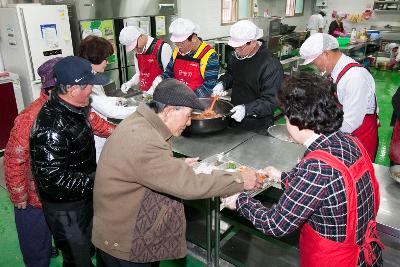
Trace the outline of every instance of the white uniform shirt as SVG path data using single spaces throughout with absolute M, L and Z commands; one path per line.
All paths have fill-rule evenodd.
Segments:
M 320 28 L 323 29 L 325 26 L 325 22 L 324 17 L 320 14 L 313 14 L 310 18 L 307 25 L 307 29 L 309 30 L 311 35 L 317 33 L 318 33 Z
M 390 57 L 391 59 L 395 59 L 396 62 L 400 62 L 400 51 L 399 53 L 400 48 L 399 46 L 397 52 L 393 52 L 393 48 L 390 52 Z
M 164 43 L 161 49 L 161 60 L 163 67 L 164 71 L 165 70 L 171 58 L 172 54 L 172 50 L 171 46 L 167 43 Z M 146 48 L 149 48 L 154 39 L 153 37 L 149 36 L 148 35 L 148 40 L 146 44 Z M 136 56 L 134 57 L 135 71 L 137 73 L 139 73 L 138 65 Z
M 359 67 L 352 67 L 342 77 L 337 85 L 337 93 L 340 104 L 343 106 L 344 118 L 341 130 L 347 133 L 351 133 L 360 127 L 366 114 L 373 114 L 375 110 L 375 82 L 372 76 L 367 69 Z M 331 74 L 332 79 L 335 83 L 339 74 L 346 65 L 350 63 L 355 63 L 356 61 L 345 55 L 343 53 L 339 60 L 336 64 Z
M 117 103 L 118 97 L 112 97 L 106 96 L 102 85 L 94 85 L 92 90 L 91 99 L 91 104 L 92 110 L 98 114 L 100 117 L 105 118 L 123 119 L 135 112 L 136 107 L 130 107 L 118 106 Z M 98 136 L 94 136 L 95 141 L 96 155 L 96 162 L 98 162 L 101 151 L 107 139 Z

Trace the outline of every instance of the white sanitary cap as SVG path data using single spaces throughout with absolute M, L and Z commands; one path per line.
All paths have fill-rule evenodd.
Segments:
M 169 33 L 170 31 L 171 36 L 170 40 L 175 43 L 177 43 L 185 41 L 188 37 L 194 33 L 198 33 L 199 29 L 199 26 L 190 20 L 182 18 L 176 18 L 171 24 L 169 28 Z
M 231 47 L 235 47 L 233 48 L 239 47 L 250 41 L 255 40 L 262 38 L 263 34 L 263 30 L 259 28 L 252 22 L 248 20 L 243 20 L 236 22 L 230 29 L 230 37 L 228 43 Z
M 119 35 L 119 39 L 120 43 L 126 46 L 126 51 L 129 52 L 135 49 L 135 48 L 137 44 L 137 39 L 138 39 L 140 35 L 145 34 L 144 30 L 136 26 L 125 26 L 121 31 Z
M 391 52 L 394 48 L 399 47 L 400 45 L 396 43 L 391 43 L 387 44 L 387 50 L 386 48 L 387 52 Z
M 300 56 L 305 60 L 303 64 L 301 65 L 306 65 L 312 62 L 325 51 L 339 48 L 339 45 L 337 39 L 330 35 L 325 33 L 315 33 L 305 40 L 305 41 L 300 48 Z
M 338 12 L 336 16 L 338 17 L 345 18 L 346 17 L 346 13 L 342 12 Z

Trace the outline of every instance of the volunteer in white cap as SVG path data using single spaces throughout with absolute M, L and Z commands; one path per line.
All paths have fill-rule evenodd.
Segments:
M 265 42 L 261 40 L 263 33 L 255 24 L 247 20 L 243 20 L 234 24 L 230 30 L 230 36 L 228 44 L 234 48 L 234 52 L 228 65 L 228 70 L 224 75 L 220 77 L 220 81 L 214 89 L 213 94 L 221 95 L 224 89 L 232 88 L 232 95 L 231 100 L 235 107 L 231 110 L 235 112 L 232 116 L 235 126 L 239 127 L 243 129 L 257 132 L 260 134 L 267 135 L 267 128 L 273 124 L 273 114 L 276 107 L 275 95 L 281 85 L 283 74 L 283 69 L 278 59 L 272 56 L 268 50 Z
M 329 27 L 328 33 L 333 36 L 336 37 L 347 35 L 344 29 L 342 20 L 346 17 L 346 14 L 339 12 L 336 15 L 335 20 L 332 21 Z
M 169 30 L 171 36 L 170 40 L 175 43 L 176 46 L 172 53 L 172 57 L 164 73 L 156 78 L 153 83 L 152 89 L 147 92 L 151 94 L 154 89 L 162 79 L 170 78 L 174 78 L 184 83 L 195 92 L 198 97 L 208 97 L 212 94 L 212 90 L 217 82 L 219 67 L 218 58 L 214 49 L 209 45 L 204 42 L 197 35 L 199 28 L 198 26 L 188 19 L 178 18 L 171 23 Z
M 400 45 L 396 43 L 390 43 L 385 46 L 385 51 L 390 53 L 390 62 L 391 68 L 395 68 L 399 66 L 398 65 L 400 61 L 400 54 L 399 49 Z
M 337 41 L 333 36 L 323 33 L 318 33 L 309 37 L 303 44 L 300 49 L 300 54 L 305 60 L 304 64 L 313 63 L 322 75 L 330 75 L 337 87 L 337 93 L 338 99 L 343 108 L 344 118 L 341 130 L 346 133 L 351 133 L 357 137 L 367 150 L 372 162 L 375 158 L 378 142 L 378 130 L 377 105 L 375 91 L 375 82 L 368 70 L 351 58 L 341 53 L 339 49 L 339 45 Z
M 312 35 L 319 32 L 322 33 L 326 23 L 324 17 L 326 16 L 326 12 L 323 10 L 322 10 L 317 13 L 310 16 L 307 26 L 307 32 L 308 36 Z
M 135 75 L 127 82 L 121 86 L 121 91 L 125 93 L 133 86 L 139 84 L 139 89 L 142 91 L 148 91 L 150 88 L 155 78 L 163 73 L 172 55 L 172 50 L 169 44 L 160 39 L 154 38 L 147 35 L 143 29 L 135 26 L 127 26 L 122 29 L 119 36 L 120 43 L 126 46 L 126 52 L 134 51 L 135 55 L 134 59 L 135 63 Z

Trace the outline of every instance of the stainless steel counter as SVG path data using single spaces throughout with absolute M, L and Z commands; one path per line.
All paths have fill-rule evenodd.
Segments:
M 174 144 L 174 150 L 186 155 L 192 156 L 199 155 L 204 159 L 213 153 L 217 154 L 232 148 L 225 156 L 239 163 L 255 169 L 259 169 L 269 165 L 275 166 L 279 169 L 287 171 L 294 167 L 298 160 L 302 157 L 305 150 L 304 146 L 279 140 L 271 137 L 262 136 L 230 128 L 226 131 L 217 136 L 183 137 Z M 266 261 L 283 264 L 282 260 L 289 258 L 292 265 L 286 266 L 298 266 L 298 251 L 296 246 L 285 245 L 284 249 L 280 248 L 282 240 L 276 240 L 269 237 L 264 241 L 262 235 L 253 236 L 250 232 L 246 233 L 242 231 L 227 241 L 223 239 L 221 247 L 219 243 L 221 239 L 219 225 L 220 216 L 218 199 L 212 199 L 208 205 L 207 229 L 208 249 L 207 261 L 209 265 L 216 266 L 220 254 L 226 260 L 240 266 L 259 266 L 258 264 Z M 400 208 L 400 185 L 390 178 L 388 167 L 374 164 L 375 171 L 380 185 L 381 202 L 377 220 L 379 235 L 386 247 L 384 254 L 385 266 L 397 266 L 400 262 L 399 252 L 400 248 L 400 221 L 397 216 L 397 212 Z M 233 219 L 239 226 L 241 218 Z M 242 251 L 248 251 L 244 257 Z M 214 246 L 212 246 L 211 240 L 214 240 Z M 212 230 L 212 224 L 216 227 Z M 250 253 L 255 255 L 249 257 Z M 287 255 L 282 257 L 278 255 Z
M 236 128 L 232 128 L 228 127 L 228 128 L 220 132 L 209 134 L 199 135 L 181 136 L 177 138 L 173 141 L 173 151 L 184 155 L 190 157 L 200 157 L 201 160 L 210 157 L 210 156 L 228 151 L 238 145 L 255 135 L 255 133 L 241 130 Z
M 262 136 L 257 134 L 253 136 L 244 143 L 239 146 L 228 153 L 228 156 L 234 160 L 240 163 L 255 169 L 265 168 L 267 166 L 273 166 L 284 171 L 290 171 L 296 164 L 298 159 L 301 159 L 305 151 L 305 147 L 301 145 L 293 143 L 282 141 L 272 137 Z
M 348 52 L 355 50 L 362 49 L 360 48 L 366 47 L 367 43 L 365 42 L 363 43 L 350 44 L 346 46 L 343 46 L 339 47 L 340 50 L 345 53 Z
M 400 221 L 399 217 L 397 217 L 400 210 L 400 184 L 395 181 L 390 177 L 389 168 L 385 166 L 374 164 L 375 173 L 379 182 L 380 188 L 380 205 L 377 218 L 378 226 L 378 231 L 386 236 L 384 237 L 393 241 L 398 243 L 400 249 Z

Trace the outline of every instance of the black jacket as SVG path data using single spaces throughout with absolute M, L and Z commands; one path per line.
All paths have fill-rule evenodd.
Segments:
M 88 108 L 76 108 L 61 100 L 54 91 L 48 100 L 41 109 L 31 130 L 30 143 L 30 148 L 32 172 L 41 200 L 47 202 L 69 202 L 92 198 L 92 194 L 96 167 L 96 161 L 94 139 L 91 127 L 88 118 Z
M 245 105 L 246 116 L 242 122 L 237 124 L 241 128 L 248 130 L 253 130 L 261 134 L 266 134 L 266 129 L 273 124 L 273 116 L 276 105 L 276 101 L 275 96 L 281 85 L 283 77 L 283 69 L 281 64 L 277 58 L 273 57 L 266 47 L 265 42 L 262 42 L 262 45 L 254 56 L 248 59 L 238 60 L 235 56 L 231 56 L 227 71 L 220 79 L 223 83 L 225 89 L 232 88 L 232 98 L 231 100 L 234 105 Z
M 334 31 L 338 28 L 339 28 L 343 31 L 344 31 L 343 24 L 342 22 L 338 23 L 337 20 L 333 20 L 330 24 L 328 32 L 330 35 L 334 35 Z

